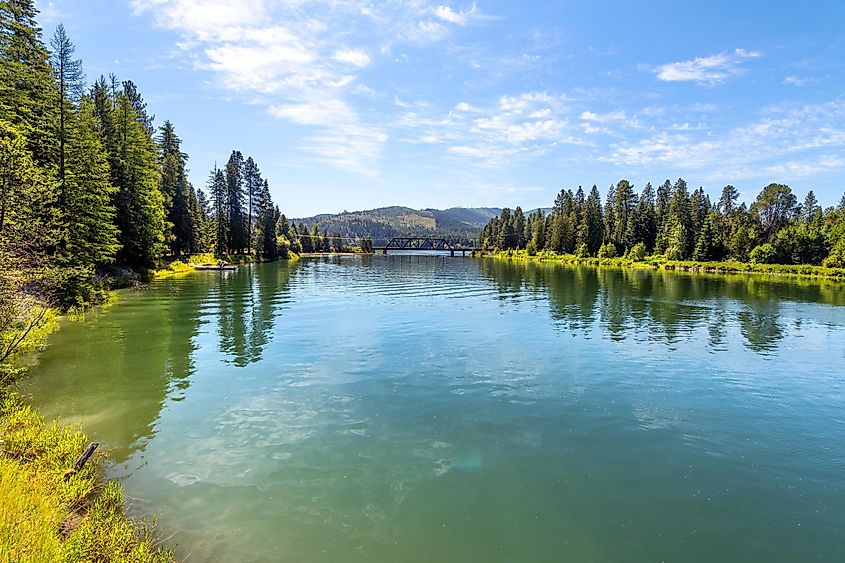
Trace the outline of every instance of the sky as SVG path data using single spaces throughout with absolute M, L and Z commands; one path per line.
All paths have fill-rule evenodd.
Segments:
M 811 188 L 823 206 L 836 204 L 845 191 L 845 17 L 845 3 L 838 1 L 591 1 L 304 0 L 37 0 L 46 41 L 61 21 L 77 48 L 89 81 L 110 73 L 136 82 L 158 124 L 171 119 L 189 156 L 190 180 L 204 188 L 211 168 L 225 163 L 234 148 L 254 158 L 269 181 L 273 198 L 290 218 L 399 204 L 415 208 L 549 206 L 559 189 L 598 186 L 601 192 L 624 177 L 638 188 L 680 177 L 716 197 L 726 183 L 735 185 L 748 203 L 770 181 L 789 184 L 801 200 Z

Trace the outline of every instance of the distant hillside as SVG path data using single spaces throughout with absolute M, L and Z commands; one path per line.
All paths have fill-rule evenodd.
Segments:
M 321 231 L 325 231 L 353 239 L 368 235 L 378 242 L 397 236 L 418 235 L 429 235 L 448 238 L 458 242 L 468 242 L 474 240 L 480 231 L 491 218 L 499 214 L 501 210 L 497 208 L 452 208 L 444 210 L 429 209 L 417 210 L 405 207 L 394 206 L 377 209 L 342 213 L 334 215 L 324 214 L 306 218 L 292 219 L 296 224 L 303 223 L 310 228 L 316 223 Z

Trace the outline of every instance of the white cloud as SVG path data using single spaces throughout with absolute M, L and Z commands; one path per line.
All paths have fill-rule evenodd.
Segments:
M 449 6 L 441 5 L 431 8 L 431 12 L 438 18 L 443 21 L 460 26 L 465 26 L 469 20 L 476 12 L 476 6 L 474 3 L 468 11 L 456 11 Z
M 423 44 L 444 39 L 458 26 L 466 24 L 477 9 L 457 10 L 441 5 L 431 10 L 425 0 L 397 0 L 375 3 L 364 0 L 144 0 L 130 0 L 136 15 L 150 15 L 157 26 L 180 33 L 178 45 L 182 55 L 197 68 L 214 73 L 216 86 L 239 95 L 247 102 L 265 105 L 272 116 L 311 129 L 302 135 L 301 149 L 332 165 L 358 172 L 377 170 L 384 145 L 388 138 L 380 117 L 362 113 L 351 103 L 357 96 L 374 94 L 374 90 L 361 82 L 360 71 L 377 63 L 372 53 L 389 60 L 393 44 L 404 42 Z
M 428 117 L 415 112 L 409 112 L 403 115 L 398 125 L 418 133 L 414 142 L 432 144 L 437 143 L 446 145 L 446 153 L 453 156 L 470 158 L 487 165 L 499 165 L 516 159 L 533 158 L 549 153 L 562 145 L 585 145 L 585 141 L 578 137 L 577 130 L 570 122 L 569 115 L 572 111 L 564 97 L 552 95 L 546 92 L 528 92 L 517 95 L 502 96 L 493 104 L 486 107 L 463 102 L 444 115 Z
M 602 123 L 606 123 L 616 121 L 623 121 L 627 118 L 625 112 L 617 110 L 612 112 L 602 114 L 598 114 L 594 112 L 588 111 L 583 112 L 580 116 L 581 120 Z
M 775 106 L 764 111 L 761 119 L 722 132 L 700 127 L 676 128 L 675 133 L 664 130 L 645 138 L 616 145 L 610 155 L 600 158 L 622 166 L 648 169 L 696 171 L 706 178 L 730 181 L 745 179 L 770 177 L 784 179 L 818 175 L 826 171 L 845 168 L 845 102 L 838 101 L 821 104 L 787 107 Z
M 660 81 L 693 81 L 701 84 L 714 85 L 723 83 L 727 78 L 741 74 L 744 70 L 740 66 L 745 59 L 750 59 L 762 56 L 760 52 L 737 49 L 732 52 L 725 52 L 705 57 L 701 57 L 691 60 L 671 63 L 659 66 L 652 70 Z
M 371 59 L 369 55 L 362 50 L 354 49 L 350 49 L 346 50 L 336 50 L 332 56 L 335 61 L 347 63 L 357 67 L 362 68 L 369 66 L 371 63 Z
M 799 86 L 804 86 L 812 82 L 812 79 L 806 78 L 790 75 L 785 78 L 783 82 L 784 84 L 796 86 L 801 87 Z

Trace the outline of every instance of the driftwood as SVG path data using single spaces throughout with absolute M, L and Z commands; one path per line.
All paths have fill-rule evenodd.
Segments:
M 75 461 L 74 466 L 65 473 L 65 478 L 67 478 L 81 470 L 84 465 L 93 455 L 95 451 L 99 446 L 100 442 L 91 442 Z

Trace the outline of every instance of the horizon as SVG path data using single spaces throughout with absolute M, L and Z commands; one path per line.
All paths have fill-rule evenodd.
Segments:
M 560 189 L 597 185 L 604 196 L 608 186 L 625 177 L 639 189 L 683 176 L 692 190 L 700 186 L 714 199 L 725 184 L 735 184 L 748 204 L 770 182 L 789 184 L 800 200 L 812 189 L 823 207 L 836 205 L 845 187 L 839 178 L 845 168 L 844 34 L 836 25 L 845 15 L 845 7 L 828 1 L 794 14 L 786 9 L 721 2 L 704 7 L 655 2 L 647 10 L 619 2 L 515 5 L 499 1 L 432 3 L 409 0 L 383 4 L 251 0 L 235 5 L 218 0 L 122 0 L 115 2 L 37 0 L 46 42 L 61 21 L 75 44 L 89 81 L 108 73 L 136 82 L 158 124 L 170 118 L 189 156 L 190 181 L 204 190 L 209 170 L 236 149 L 254 157 L 283 213 L 293 218 L 399 205 L 416 209 L 462 207 L 549 207 Z

